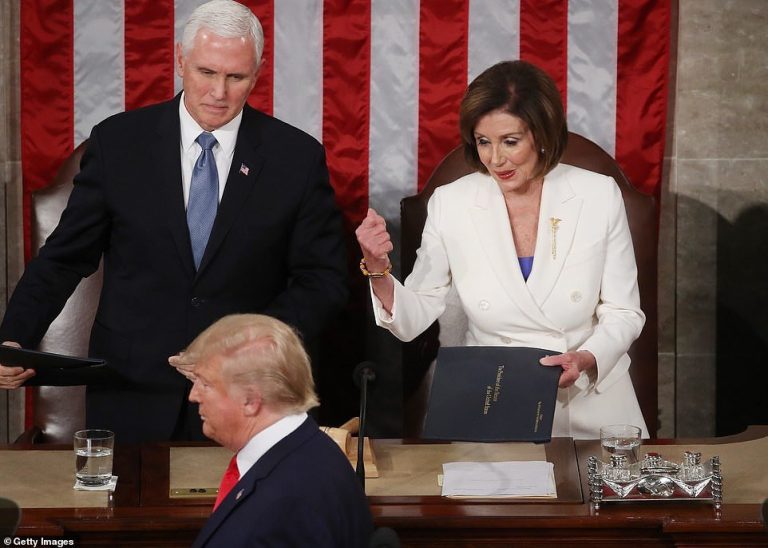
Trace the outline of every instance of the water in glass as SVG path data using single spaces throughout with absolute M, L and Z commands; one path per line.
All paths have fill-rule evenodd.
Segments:
M 97 446 L 90 446 L 76 449 L 76 479 L 86 485 L 90 485 L 94 486 L 107 484 L 110 480 L 112 476 L 113 449 Z
M 638 457 L 640 442 L 639 438 L 633 437 L 603 437 L 601 441 L 603 453 L 603 461 L 610 462 L 612 455 L 625 455 L 627 464 L 634 464 L 638 462 Z

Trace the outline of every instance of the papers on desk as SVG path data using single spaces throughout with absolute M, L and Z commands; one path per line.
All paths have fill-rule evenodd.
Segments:
M 442 495 L 449 497 L 539 497 L 556 498 L 556 492 L 553 463 L 541 461 L 515 461 L 513 462 L 452 462 L 443 464 L 443 475 Z

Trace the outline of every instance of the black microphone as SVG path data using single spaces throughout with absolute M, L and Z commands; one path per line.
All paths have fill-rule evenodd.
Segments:
M 10 537 L 14 535 L 18 527 L 21 515 L 21 511 L 17 503 L 7 498 L 0 498 L 0 537 Z
M 359 422 L 356 473 L 364 491 L 365 489 L 364 441 L 366 425 L 367 398 L 368 384 L 374 382 L 376 377 L 375 371 L 376 365 L 370 361 L 365 361 L 358 364 L 353 371 L 353 380 L 355 384 L 360 390 L 360 403 Z
M 393 529 L 386 527 L 380 527 L 375 530 L 370 539 L 368 548 L 400 548 L 401 544 L 400 543 L 399 537 Z

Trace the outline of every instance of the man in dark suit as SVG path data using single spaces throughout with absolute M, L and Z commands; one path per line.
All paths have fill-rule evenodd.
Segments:
M 317 404 L 308 357 L 295 333 L 284 323 L 264 315 L 233 315 L 221 319 L 201 334 L 188 348 L 189 362 L 196 363 L 191 373 L 195 380 L 189 399 L 198 403 L 205 434 L 235 453 L 223 479 L 213 513 L 195 541 L 193 547 L 212 546 L 280 546 L 346 548 L 367 546 L 372 530 L 372 519 L 366 498 L 349 462 L 334 441 L 321 431 L 306 411 Z
M 171 101 L 111 117 L 94 127 L 67 207 L 58 226 L 20 280 L 0 328 L 0 339 L 34 348 L 81 279 L 93 273 L 104 259 L 104 283 L 91 336 L 90 355 L 106 359 L 120 377 L 119 382 L 87 388 L 87 426 L 113 429 L 121 442 L 202 438 L 197 410 L 186 402 L 191 384 L 167 362 L 216 319 L 235 312 L 261 312 L 292 324 L 307 341 L 313 339 L 346 302 L 345 255 L 340 216 L 329 181 L 323 146 L 305 133 L 249 107 L 245 102 L 256 82 L 261 65 L 264 32 L 251 10 L 232 0 L 213 0 L 193 12 L 176 51 L 177 70 L 183 81 L 184 92 Z M 0 366 L 0 388 L 16 388 L 35 373 L 31 370 Z M 175 360 L 177 370 L 189 376 L 189 364 Z

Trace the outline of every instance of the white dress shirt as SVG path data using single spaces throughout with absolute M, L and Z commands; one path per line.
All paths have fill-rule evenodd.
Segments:
M 185 96 L 182 92 L 179 108 L 179 112 L 181 135 L 181 160 L 183 192 L 185 207 L 188 203 L 189 192 L 194 165 L 202 149 L 196 141 L 197 137 L 204 131 L 187 110 L 184 102 Z M 233 158 L 238 132 L 242 118 L 242 109 L 230 122 L 212 132 L 217 141 L 213 148 L 213 152 L 217 167 L 219 183 L 219 202 L 222 197 Z
M 308 418 L 306 413 L 295 414 L 284 417 L 260 432 L 253 437 L 248 442 L 237 454 L 237 464 L 239 473 L 241 478 L 245 475 L 252 466 L 271 448 L 298 428 Z

